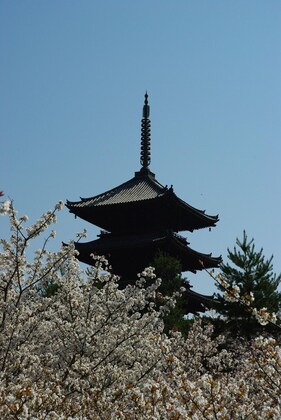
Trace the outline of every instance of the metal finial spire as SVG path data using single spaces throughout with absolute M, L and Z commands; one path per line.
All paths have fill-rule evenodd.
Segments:
M 150 121 L 149 116 L 150 112 L 150 108 L 148 104 L 148 95 L 146 91 L 145 98 L 143 109 L 143 117 L 141 123 L 141 149 L 140 162 L 143 168 L 144 169 L 148 169 L 151 160 L 150 157 Z

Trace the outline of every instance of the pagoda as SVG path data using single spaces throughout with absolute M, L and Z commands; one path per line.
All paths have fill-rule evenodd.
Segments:
M 74 202 L 68 201 L 66 205 L 71 213 L 103 229 L 97 239 L 86 243 L 75 242 L 75 247 L 79 254 L 78 259 L 86 264 L 93 265 L 94 261 L 90 254 L 105 255 L 112 267 L 114 273 L 120 275 L 120 283 L 122 287 L 135 281 L 138 273 L 151 264 L 159 250 L 181 261 L 182 272 L 189 271 L 195 273 L 198 269 L 218 267 L 222 258 L 198 252 L 189 247 L 189 242 L 177 232 L 186 231 L 192 232 L 198 229 L 214 227 L 218 221 L 218 216 L 211 216 L 191 206 L 177 196 L 172 187 L 163 186 L 155 177 L 154 173 L 149 169 L 151 158 L 151 137 L 150 108 L 148 104 L 148 96 L 146 92 L 143 110 L 143 117 L 141 121 L 141 148 L 140 159 L 141 167 L 139 171 L 135 173 L 133 178 L 122 184 L 101 194 Z M 204 311 L 210 301 L 211 297 L 201 295 L 189 289 L 187 289 L 188 301 L 186 312 Z

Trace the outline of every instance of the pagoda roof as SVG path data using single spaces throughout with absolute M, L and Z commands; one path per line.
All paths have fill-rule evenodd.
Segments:
M 189 288 L 186 288 L 185 292 L 183 292 L 184 309 L 185 313 L 191 313 L 195 314 L 199 312 L 204 312 L 207 310 L 211 309 L 214 305 L 215 301 L 213 296 L 208 295 L 204 295 L 194 291 Z
M 170 228 L 176 231 L 180 231 L 187 230 L 191 231 L 202 228 L 215 226 L 219 216 L 212 216 L 208 215 L 203 211 L 191 206 L 177 196 L 174 192 L 172 187 L 168 188 L 157 181 L 153 173 L 148 170 L 136 172 L 134 177 L 118 186 L 101 194 L 87 198 L 81 198 L 81 200 L 76 202 L 67 201 L 66 205 L 70 211 L 79 217 L 108 231 L 115 232 L 122 231 L 151 230 L 151 227 L 156 225 L 161 228 Z
M 170 231 L 168 232 L 156 232 L 133 235 L 124 235 L 102 234 L 99 239 L 85 243 L 75 242 L 75 247 L 79 254 L 78 259 L 83 262 L 88 264 L 93 265 L 94 261 L 90 254 L 105 255 L 112 266 L 115 273 L 125 277 L 131 276 L 135 277 L 137 273 L 142 271 L 147 266 L 152 264 L 155 254 L 160 250 L 180 260 L 182 267 L 182 271 L 190 271 L 196 273 L 196 271 L 205 268 L 209 268 L 218 267 L 221 262 L 221 257 L 213 257 L 212 254 L 204 254 L 196 251 L 189 247 L 186 239 L 175 233 Z
M 101 206 L 121 204 L 146 200 L 151 200 L 164 195 L 168 188 L 161 185 L 150 173 L 146 176 L 142 176 L 137 172 L 133 178 L 126 182 L 125 182 L 118 186 L 98 195 L 88 198 L 81 198 L 81 201 L 75 202 L 66 201 L 69 209 L 79 208 Z
M 153 230 L 171 229 L 177 232 L 186 230 L 191 231 L 202 228 L 215 226 L 219 216 L 212 216 L 208 215 L 203 211 L 191 206 L 177 196 L 174 192 L 172 187 L 164 186 L 156 180 L 155 176 L 149 168 L 151 157 L 150 121 L 149 116 L 150 112 L 150 108 L 148 104 L 148 96 L 146 92 L 143 110 L 143 117 L 141 123 L 141 149 L 140 158 L 141 168 L 139 172 L 135 172 L 135 176 L 127 181 L 118 186 L 98 195 L 87 198 L 82 198 L 78 201 L 67 201 L 66 205 L 71 213 L 107 231 L 118 233 L 126 233 L 145 232 Z

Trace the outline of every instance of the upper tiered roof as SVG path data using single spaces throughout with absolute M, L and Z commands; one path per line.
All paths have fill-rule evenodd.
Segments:
M 149 170 L 150 158 L 150 127 L 148 97 L 146 93 L 143 111 L 143 116 L 141 126 L 141 157 L 140 155 L 141 168 L 132 179 L 114 188 L 96 196 L 85 198 L 75 202 L 67 201 L 67 206 L 72 213 L 79 217 L 108 231 L 116 233 L 127 232 L 143 232 L 161 229 L 170 229 L 177 232 L 185 230 L 192 231 L 195 229 L 214 226 L 218 220 L 218 216 L 205 215 L 205 211 L 199 210 L 191 206 L 179 198 L 174 192 L 172 187 L 164 186 L 156 180 L 155 175 Z

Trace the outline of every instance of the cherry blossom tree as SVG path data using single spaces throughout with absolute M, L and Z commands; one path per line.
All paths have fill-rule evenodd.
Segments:
M 149 267 L 141 273 L 136 284 L 127 286 L 123 291 L 118 288 L 118 277 L 111 273 L 107 261 L 102 257 L 95 257 L 95 266 L 84 271 L 79 265 L 73 243 L 64 246 L 57 252 L 48 252 L 48 243 L 55 235 L 52 225 L 56 222 L 56 215 L 62 206 L 61 202 L 29 227 L 27 216 L 18 216 L 11 202 L 5 199 L 0 212 L 10 220 L 11 238 L 1 239 L 0 268 L 0 418 L 11 419 L 130 419 L 134 418 L 201 419 L 254 419 L 281 418 L 280 391 L 281 355 L 278 339 L 261 336 L 251 342 L 237 342 L 232 350 L 226 349 L 224 335 L 214 338 L 212 324 L 202 325 L 201 319 L 196 319 L 186 336 L 174 331 L 169 336 L 163 333 L 163 318 L 175 303 L 176 296 L 167 297 L 160 306 L 154 302 L 161 280 L 156 278 L 153 268 Z M 29 259 L 29 243 L 44 236 L 42 247 L 34 251 L 34 257 Z M 55 293 L 47 294 L 41 292 L 51 282 L 57 285 Z

